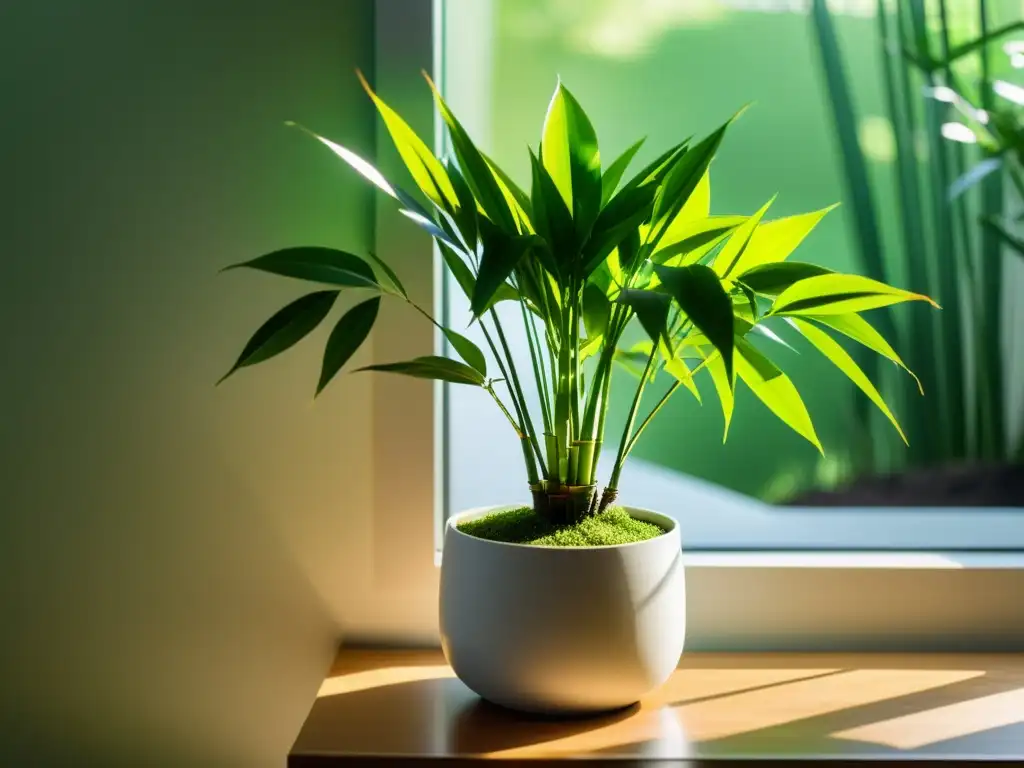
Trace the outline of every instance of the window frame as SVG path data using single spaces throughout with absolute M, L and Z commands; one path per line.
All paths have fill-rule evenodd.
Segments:
M 1024 514 L 1015 526 L 1005 511 L 893 510 L 828 510 L 832 524 L 852 531 L 860 520 L 879 535 L 851 547 L 835 546 L 834 535 L 793 537 L 785 548 L 738 546 L 725 525 L 707 541 L 716 546 L 683 552 L 690 584 L 688 649 L 734 650 L 1009 650 L 1024 641 L 1024 603 L 1013 596 L 1024 593 Z M 346 639 L 352 642 L 436 645 L 439 554 L 446 510 L 447 385 L 394 377 L 377 377 L 373 394 L 372 586 L 355 615 L 347 618 Z M 401 0 L 375 0 L 375 84 L 378 91 L 422 136 L 433 135 L 438 150 L 445 149 L 429 91 L 419 82 L 419 70 L 433 71 L 442 90 L 446 87 L 441 44 L 446 0 L 412 4 Z M 410 290 L 444 317 L 446 283 L 434 245 L 398 213 L 391 199 L 378 195 L 375 211 L 376 251 L 400 273 Z M 371 340 L 375 364 L 445 350 L 443 337 L 399 310 L 383 312 Z M 972 514 L 967 523 L 926 547 L 911 546 L 914 528 L 936 530 L 937 515 Z M 400 178 L 404 172 L 385 128 L 377 120 L 375 160 L 386 176 Z M 978 534 L 984 521 L 996 525 L 998 546 L 988 545 Z M 785 512 L 803 526 L 811 509 L 792 508 Z M 892 535 L 879 521 L 898 522 Z M 395 468 L 402 467 L 401 483 L 395 481 Z

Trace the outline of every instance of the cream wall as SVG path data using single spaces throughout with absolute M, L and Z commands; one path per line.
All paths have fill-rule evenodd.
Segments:
M 255 327 L 302 288 L 254 274 L 217 275 L 218 267 L 288 244 L 315 242 L 364 251 L 373 239 L 373 202 L 368 190 L 321 149 L 281 123 L 296 118 L 370 154 L 374 141 L 372 114 L 351 70 L 373 70 L 372 0 L 89 0 L 28 0 L 0 4 L 0 513 L 0 764 L 30 764 L 280 766 L 332 655 L 347 604 L 365 577 L 372 476 L 370 452 L 371 380 L 355 376 L 312 405 L 318 363 L 316 344 L 293 350 L 267 366 L 213 387 Z

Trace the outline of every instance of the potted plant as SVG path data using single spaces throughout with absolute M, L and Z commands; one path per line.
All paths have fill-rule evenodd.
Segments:
M 833 335 L 845 336 L 902 366 L 900 358 L 859 312 L 900 302 L 931 299 L 868 279 L 787 258 L 829 209 L 770 221 L 763 219 L 770 203 L 752 215 L 710 216 L 709 166 L 733 118 L 702 140 L 685 139 L 627 178 L 626 172 L 642 141 L 603 165 L 594 128 L 576 99 L 559 83 L 547 111 L 527 193 L 476 147 L 435 88 L 436 104 L 449 133 L 455 157 L 439 158 L 364 82 L 424 202 L 383 177 L 369 162 L 330 140 L 311 134 L 388 195 L 435 240 L 445 264 L 466 296 L 489 353 L 418 306 L 426 320 L 438 326 L 457 357 L 430 356 L 361 368 L 478 387 L 501 409 L 523 450 L 524 482 L 533 504 L 471 511 L 447 520 L 441 578 L 440 630 L 444 652 L 458 676 L 483 697 L 511 707 L 544 712 L 597 711 L 631 704 L 669 677 L 684 647 L 684 584 L 678 523 L 663 513 L 615 506 L 623 463 L 652 418 L 680 387 L 700 399 L 695 376 L 710 376 L 729 428 L 737 377 L 792 429 L 818 445 L 809 416 L 793 383 L 755 342 L 755 334 L 770 345 L 781 341 L 766 323 L 788 321 L 868 395 L 899 430 L 898 424 L 874 387 Z M 362 290 L 370 296 L 341 315 L 327 339 L 317 394 L 336 376 L 371 332 L 382 298 L 412 303 L 398 275 L 372 253 L 365 257 L 321 246 L 284 249 L 235 265 L 329 286 L 285 306 L 256 331 L 227 375 L 277 355 L 303 338 L 327 317 L 341 290 Z M 611 475 L 598 494 L 597 466 L 605 441 L 613 365 L 640 368 L 627 423 L 616 443 Z M 671 387 L 641 419 L 642 395 L 661 369 L 674 378 Z M 527 352 L 514 355 L 503 322 L 523 323 Z M 623 333 L 635 317 L 648 340 L 622 350 Z M 533 375 L 538 396 L 527 399 L 522 381 Z M 496 310 L 505 301 L 515 311 Z

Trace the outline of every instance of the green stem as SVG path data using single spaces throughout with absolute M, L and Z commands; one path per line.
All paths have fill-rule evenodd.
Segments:
M 548 395 L 545 376 L 542 372 L 542 358 L 539 354 L 539 343 L 535 343 L 535 330 L 524 301 L 519 301 L 520 306 L 536 384 L 541 405 L 542 417 L 545 433 L 551 430 L 551 419 L 547 399 Z
M 526 433 L 535 452 L 543 473 L 547 474 L 542 453 L 529 412 L 528 405 L 521 386 L 516 367 L 499 319 L 493 308 L 489 312 L 494 323 L 497 334 L 508 365 L 508 371 L 511 377 L 511 384 L 520 403 L 520 416 Z
M 653 346 L 633 400 L 620 443 L 612 475 L 606 488 L 617 490 L 620 475 L 625 459 L 627 446 L 634 424 L 639 405 L 651 370 L 658 353 L 657 346 Z

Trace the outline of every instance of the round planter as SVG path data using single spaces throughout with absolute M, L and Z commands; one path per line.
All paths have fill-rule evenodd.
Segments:
M 622 545 L 586 547 L 545 547 L 488 541 L 458 531 L 457 523 L 510 507 L 476 509 L 448 519 L 445 531 L 440 594 L 440 628 L 443 651 L 456 674 L 468 687 L 487 700 L 514 709 L 546 713 L 582 713 L 609 710 L 630 705 L 666 681 L 678 663 L 685 639 L 685 586 L 678 527 L 672 518 L 646 510 L 626 508 L 632 517 L 662 526 L 667 532 L 650 540 Z

